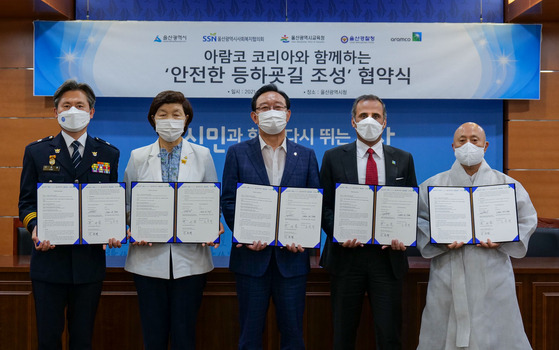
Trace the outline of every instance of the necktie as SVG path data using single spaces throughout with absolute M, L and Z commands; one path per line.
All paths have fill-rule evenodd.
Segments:
M 73 141 L 72 144 L 72 148 L 73 146 L 74 150 L 72 154 L 72 162 L 75 168 L 77 168 L 81 161 L 81 156 L 79 150 L 80 143 L 77 141 Z
M 373 149 L 369 148 L 367 151 L 368 155 L 368 157 L 366 169 L 366 175 L 365 184 L 368 185 L 378 185 L 378 172 L 375 160 L 373 158 L 373 153 L 374 153 Z

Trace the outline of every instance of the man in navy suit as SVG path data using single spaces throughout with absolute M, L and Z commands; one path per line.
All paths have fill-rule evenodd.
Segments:
M 308 252 L 300 246 L 291 245 L 284 248 L 268 246 L 264 243 L 255 241 L 251 244 L 232 247 L 230 259 L 230 268 L 235 274 L 239 307 L 241 332 L 238 349 L 262 349 L 262 338 L 270 297 L 272 297 L 276 310 L 278 327 L 281 335 L 281 349 L 304 349 L 303 330 L 303 316 L 305 301 L 307 275 L 310 269 Z M 291 116 L 289 97 L 272 84 L 261 87 L 252 98 L 252 107 L 251 118 L 259 126 L 259 137 L 231 146 L 228 150 L 224 166 L 222 200 L 222 208 L 224 217 L 229 228 L 233 231 L 234 227 L 235 205 L 237 182 L 266 185 L 317 188 L 319 187 L 318 165 L 314 151 L 292 142 L 286 138 L 285 127 Z
M 398 186 L 417 186 L 413 160 L 410 153 L 383 144 L 381 136 L 387 122 L 385 106 L 381 99 L 373 95 L 364 95 L 354 100 L 351 122 L 357 133 L 357 141 L 350 144 L 343 145 L 327 151 L 324 155 L 320 175 L 321 184 L 323 188 L 323 216 L 322 223 L 327 239 L 321 259 L 321 265 L 328 269 L 331 274 L 331 292 L 334 328 L 334 350 L 354 349 L 364 296 L 367 291 L 372 310 L 375 328 L 376 349 L 389 350 L 401 349 L 401 328 L 402 318 L 401 299 L 403 278 L 408 268 L 404 244 L 394 239 L 390 246 L 365 245 L 356 240 L 349 240 L 341 244 L 333 242 L 333 233 L 335 194 L 336 183 Z
M 116 182 L 118 177 L 119 150 L 105 141 L 87 135 L 87 127 L 94 114 L 95 95 L 89 85 L 70 80 L 62 84 L 54 94 L 54 112 L 62 129 L 56 137 L 51 136 L 29 144 L 25 150 L 21 177 L 19 203 L 19 218 L 31 233 L 35 248 L 32 253 L 30 271 L 36 314 L 39 349 L 62 349 L 61 338 L 65 323 L 65 308 L 68 322 L 69 340 L 70 349 L 91 349 L 94 320 L 105 274 L 105 254 L 102 245 L 51 245 L 48 240 L 40 241 L 37 235 L 37 183 L 85 183 Z M 113 238 L 107 242 L 110 247 L 120 247 L 120 242 Z

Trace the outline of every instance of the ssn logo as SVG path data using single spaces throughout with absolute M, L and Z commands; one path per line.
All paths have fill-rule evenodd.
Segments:
M 210 35 L 203 36 L 203 42 L 217 42 L 217 38 L 216 34 L 218 33 L 210 33 Z

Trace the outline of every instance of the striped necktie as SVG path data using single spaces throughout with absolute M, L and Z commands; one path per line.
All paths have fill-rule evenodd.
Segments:
M 73 146 L 74 150 L 72 154 L 72 162 L 74 166 L 74 168 L 77 168 L 78 167 L 80 163 L 82 158 L 80 154 L 79 149 L 80 143 L 77 141 L 73 141 L 72 144 L 72 148 Z

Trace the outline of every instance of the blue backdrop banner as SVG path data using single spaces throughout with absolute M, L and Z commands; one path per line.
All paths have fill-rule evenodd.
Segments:
M 245 22 L 79 21 L 51 22 L 37 21 L 35 25 L 34 48 L 34 95 L 52 95 L 61 82 L 71 78 L 88 82 L 99 97 L 151 97 L 166 89 L 180 90 L 190 97 L 208 98 L 250 98 L 260 86 L 270 83 L 288 87 L 292 98 L 343 99 L 359 95 L 365 89 L 374 89 L 380 97 L 403 99 L 539 99 L 541 25 L 461 23 L 357 23 Z

